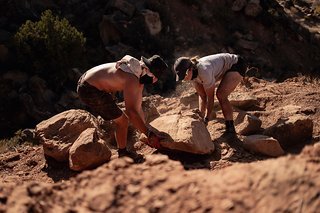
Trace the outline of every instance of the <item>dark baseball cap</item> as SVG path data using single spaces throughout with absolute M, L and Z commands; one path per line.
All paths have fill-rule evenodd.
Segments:
M 186 72 L 192 65 L 192 64 L 191 60 L 187 57 L 181 57 L 177 59 L 174 64 L 174 70 L 176 73 L 178 77 L 178 79 L 179 81 L 184 79 L 186 74 Z
M 163 73 L 168 67 L 168 66 L 164 61 L 159 55 L 153 55 L 152 57 L 148 58 L 147 58 L 143 56 L 141 58 L 142 60 L 152 73 L 159 79 Z

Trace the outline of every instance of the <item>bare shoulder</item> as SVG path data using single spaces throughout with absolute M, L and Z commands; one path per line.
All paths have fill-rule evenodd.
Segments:
M 104 63 L 106 64 L 101 64 L 94 67 L 88 70 L 87 73 L 95 73 L 103 71 L 108 72 L 114 72 L 116 71 L 115 67 L 115 63 Z
M 121 75 L 124 81 L 124 90 L 138 90 L 142 88 L 144 87 L 139 83 L 139 79 L 134 75 L 133 74 L 120 71 Z

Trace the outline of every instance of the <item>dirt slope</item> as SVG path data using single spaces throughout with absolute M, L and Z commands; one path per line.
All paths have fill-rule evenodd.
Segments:
M 30 146 L 22 145 L 15 150 L 0 154 L 0 212 L 141 212 L 224 212 L 228 211 L 239 212 L 316 212 L 320 207 L 320 180 L 318 176 L 320 169 L 320 154 L 319 137 L 320 133 L 319 118 L 319 82 L 305 77 L 291 78 L 281 83 L 277 83 L 254 78 L 250 78 L 246 86 L 242 83 L 236 90 L 256 95 L 262 108 L 260 118 L 265 126 L 271 125 L 279 114 L 270 112 L 282 112 L 281 109 L 289 105 L 301 106 L 314 122 L 313 139 L 302 153 L 301 146 L 292 153 L 280 158 L 269 159 L 265 156 L 254 154 L 247 151 L 241 146 L 241 137 L 236 141 L 231 141 L 227 138 L 222 137 L 223 127 L 221 110 L 217 110 L 217 120 L 209 123 L 208 128 L 217 150 L 211 155 L 199 156 L 181 153 L 158 152 L 138 142 L 134 145 L 138 151 L 146 156 L 146 161 L 141 164 L 133 164 L 130 159 L 118 159 L 114 155 L 111 161 L 94 170 L 76 173 L 69 170 L 68 166 L 45 160 L 41 146 Z M 177 100 L 184 94 L 190 94 L 195 91 L 187 84 L 179 85 L 175 93 L 169 96 Z
M 249 164 L 238 164 L 220 171 L 208 171 L 202 170 L 184 171 L 182 166 L 177 162 L 171 161 L 164 155 L 149 155 L 145 163 L 133 165 L 129 159 L 117 159 L 91 172 L 85 172 L 70 181 L 52 185 L 44 183 L 27 183 L 19 187 L 5 186 L 6 191 L 3 196 L 8 196 L 6 204 L 8 212 L 136 212 L 223 212 L 227 211 L 238 212 L 316 212 L 320 205 L 319 196 L 320 179 L 316 173 L 320 171 L 319 157 L 303 156 L 291 156 Z

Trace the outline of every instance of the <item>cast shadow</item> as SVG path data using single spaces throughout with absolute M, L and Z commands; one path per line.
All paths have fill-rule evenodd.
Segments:
M 210 163 L 212 156 L 211 154 L 194 154 L 181 151 L 167 150 L 158 150 L 157 152 L 168 156 L 170 160 L 178 161 L 182 164 L 185 170 L 204 169 L 210 169 Z
M 232 162 L 244 163 L 248 163 L 267 159 L 269 158 L 266 156 L 250 152 L 244 148 L 242 140 L 240 139 L 236 133 L 224 133 L 219 137 L 214 140 L 215 144 L 216 150 L 220 150 L 217 157 L 219 156 L 222 158 L 222 150 L 228 148 L 222 148 L 221 143 L 225 143 L 232 149 L 232 153 L 228 156 L 223 158 L 225 160 Z
M 69 169 L 69 163 L 67 162 L 59 162 L 52 158 L 52 157 L 44 155 L 46 156 L 44 156 L 46 163 L 46 164 L 42 169 L 43 172 L 47 173 L 47 176 L 51 178 L 54 182 L 58 182 L 62 180 L 68 180 L 72 177 L 73 177 L 80 173 L 79 172 L 71 171 L 73 170 Z

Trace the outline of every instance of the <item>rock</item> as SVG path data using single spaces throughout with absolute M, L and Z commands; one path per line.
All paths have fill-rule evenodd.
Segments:
M 61 96 L 57 103 L 55 105 L 55 109 L 59 112 L 64 111 L 68 109 L 73 108 L 74 105 L 81 106 L 81 102 L 79 98 L 77 93 L 74 91 L 70 90 L 66 90 Z
M 285 154 L 284 150 L 281 147 L 278 141 L 275 139 L 271 137 L 263 135 L 252 135 L 245 137 L 243 143 L 245 148 L 251 151 L 274 157 L 277 157 Z
M 164 139 L 161 143 L 162 147 L 173 150 L 177 150 L 197 154 L 208 154 L 214 151 L 214 145 L 212 141 L 209 133 L 206 127 L 202 121 L 200 121 L 199 117 L 195 114 L 191 112 L 188 112 L 183 114 L 163 115 L 151 122 L 150 125 L 163 132 L 168 133 L 168 138 Z
M 313 126 L 313 122 L 309 117 L 297 114 L 298 115 L 293 115 L 284 119 L 280 119 L 273 125 L 264 130 L 264 134 L 272 137 L 278 140 L 281 145 L 283 148 L 287 148 L 291 147 L 295 145 L 302 144 L 308 140 L 312 138 Z
M 255 116 L 247 114 L 245 114 L 244 118 L 241 123 L 239 123 L 236 127 L 237 132 L 242 135 L 248 135 L 253 134 L 259 131 L 261 127 L 262 121 L 258 118 Z
M 21 159 L 21 158 L 20 154 L 16 153 L 15 153 L 13 154 L 12 154 L 8 156 L 6 156 L 6 157 L 1 159 L 2 161 L 7 163 L 17 161 Z
M 46 184 L 40 183 L 30 183 L 27 187 L 28 194 L 31 196 L 38 196 L 45 193 L 47 191 Z
M 199 99 L 197 94 L 195 93 L 190 93 L 192 94 L 187 94 L 183 95 L 180 99 L 180 102 L 185 109 L 190 108 L 188 109 L 198 108 L 199 106 Z
M 146 26 L 147 26 L 149 31 L 151 35 L 155 35 L 161 32 L 162 26 L 162 24 L 160 18 L 159 13 L 151 11 L 152 10 L 145 10 L 141 13 L 144 15 Z
M 80 134 L 80 135 L 70 148 L 69 155 L 69 165 L 71 170 L 77 171 L 81 171 L 87 169 L 91 169 L 101 165 L 109 160 L 111 156 L 111 152 L 105 142 L 97 136 L 97 128 L 88 128 Z
M 288 9 L 294 6 L 293 2 L 291 1 L 293 0 L 286 0 L 284 3 L 284 7 Z
M 247 0 L 236 0 L 233 2 L 232 9 L 234 11 L 239 11 L 243 9 L 247 4 Z
M 112 0 L 110 6 L 111 6 L 116 8 L 130 17 L 132 17 L 135 11 L 135 6 L 128 2 L 129 1 L 121 0 Z
M 89 194 L 88 198 L 89 202 L 88 203 L 89 209 L 90 209 L 96 212 L 104 212 L 113 204 L 114 198 L 114 188 L 112 187 L 112 183 L 110 183 L 109 188 L 104 187 L 102 188 L 96 187 L 97 189 L 91 193 Z
M 97 137 L 102 138 L 106 138 L 103 132 L 98 125 L 98 121 L 96 117 L 84 110 L 76 110 L 72 109 L 74 110 L 69 110 L 56 115 L 36 125 L 35 132 L 37 137 L 42 145 L 44 150 L 44 154 L 49 156 L 53 158 L 58 161 L 68 161 L 69 157 L 69 152 L 70 148 L 74 142 L 78 139 L 79 135 L 84 131 L 89 128 L 93 128 L 97 129 Z
M 21 134 L 21 138 L 25 141 L 31 142 L 35 140 L 35 130 L 33 129 L 25 129 L 23 130 L 22 130 Z
M 47 118 L 50 115 L 46 112 L 44 112 L 40 109 L 37 106 L 34 102 L 33 98 L 29 94 L 25 93 L 23 93 L 19 95 L 19 101 L 23 104 L 25 112 L 28 116 L 36 121 L 40 121 Z
M 239 109 L 246 110 L 257 105 L 258 103 L 258 101 L 256 97 L 249 94 L 243 93 L 231 93 L 229 97 L 229 100 L 232 105 L 239 108 Z
M 250 41 L 245 39 L 240 39 L 237 41 L 237 45 L 243 48 L 243 49 L 252 50 L 258 49 L 257 48 L 259 45 L 259 43 L 254 41 Z
M 142 103 L 142 107 L 145 117 L 145 119 L 147 122 L 148 123 L 158 117 L 159 117 L 160 114 L 159 113 L 156 106 L 157 106 L 160 101 L 161 96 L 157 96 L 153 97 L 144 97 Z
M 101 22 L 99 24 L 100 37 L 103 42 L 103 43 L 105 46 L 110 44 L 119 43 L 121 39 L 121 33 L 117 28 L 113 22 L 111 21 L 109 17 L 104 15 Z
M 28 83 L 30 91 L 29 95 L 30 94 L 35 104 L 40 110 L 52 112 L 54 111 L 53 108 L 53 101 L 55 98 L 55 93 L 47 87 L 46 81 L 43 79 L 35 75 L 30 78 Z
M 262 7 L 260 5 L 260 0 L 250 0 L 250 2 L 246 5 L 245 10 L 245 14 L 249 16 L 254 17 L 258 16 L 261 12 L 262 11 Z
M 125 55 L 134 51 L 135 50 L 131 47 L 120 42 L 114 45 L 105 46 L 105 50 L 109 53 L 108 54 L 112 55 L 113 58 L 117 58 L 119 59 L 123 57 Z M 117 38 L 115 41 L 110 43 L 115 43 L 117 42 Z M 109 43 L 107 39 L 106 41 L 108 43 Z
M 14 70 L 10 70 L 12 71 L 9 71 L 3 74 L 3 79 L 12 81 L 14 84 L 15 85 L 21 86 L 21 85 L 25 84 L 28 80 L 28 75 L 24 72 Z

